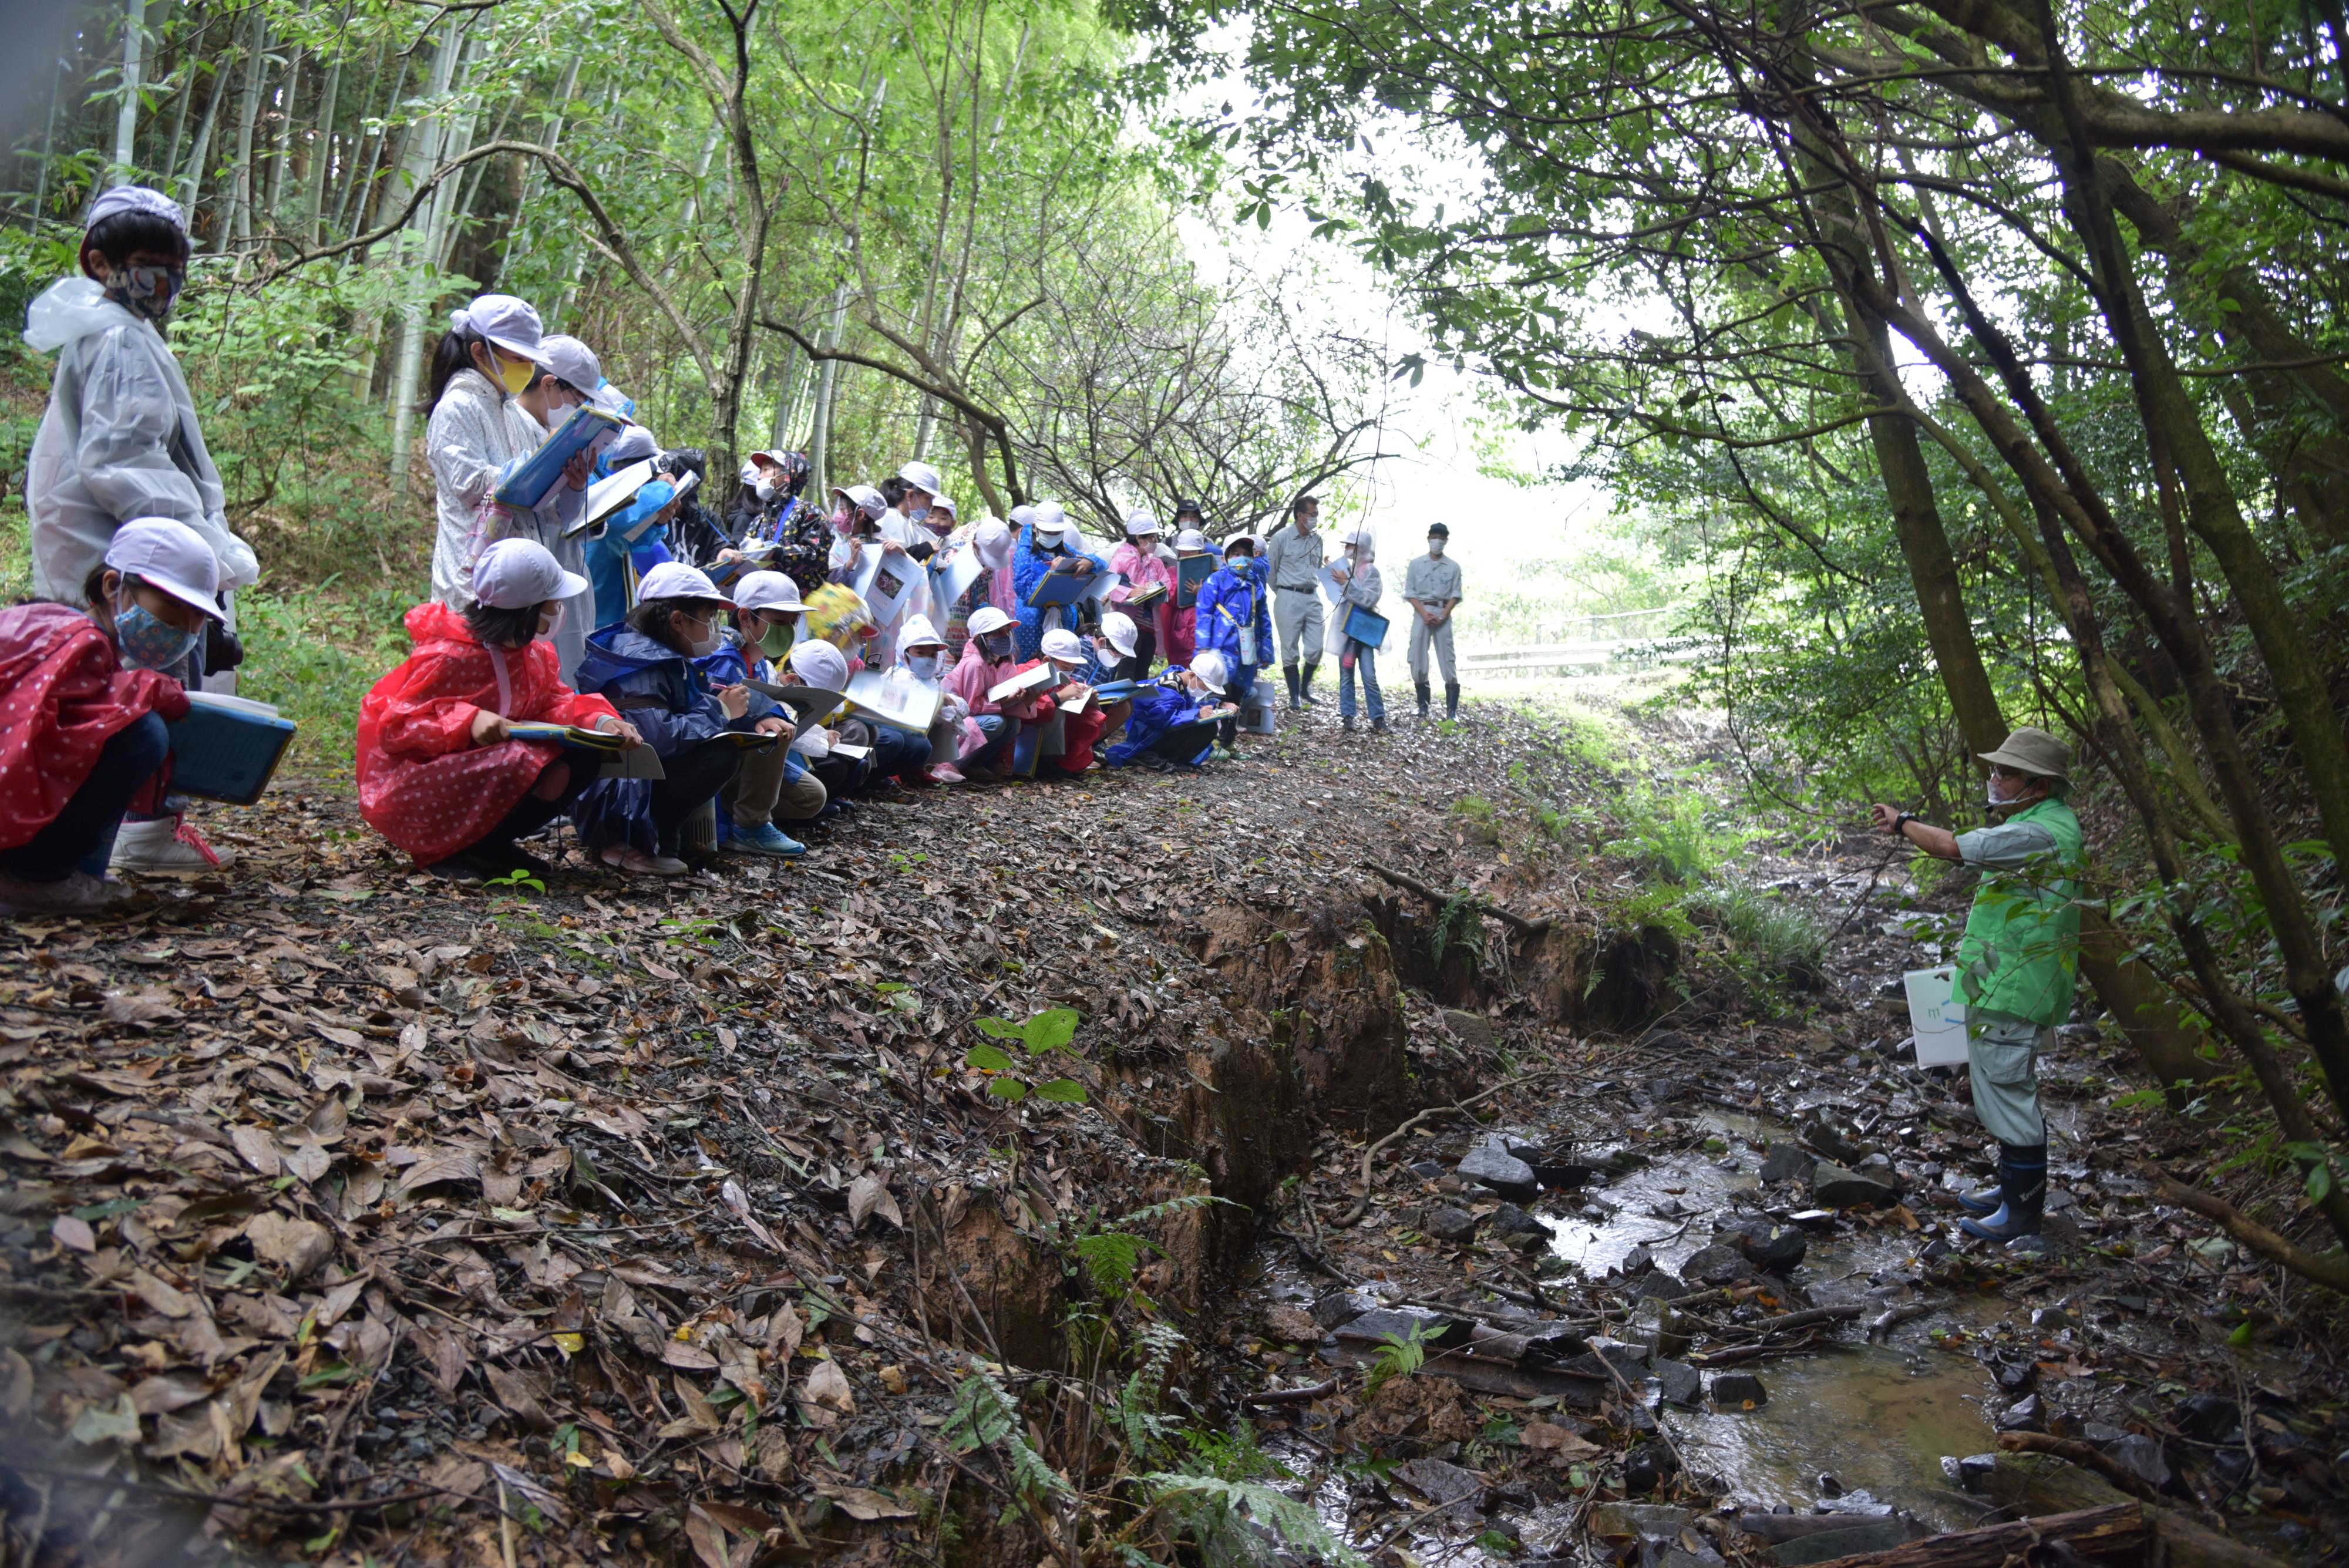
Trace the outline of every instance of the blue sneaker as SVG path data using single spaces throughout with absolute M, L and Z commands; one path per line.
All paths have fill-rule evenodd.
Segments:
M 805 854 L 806 846 L 781 832 L 770 822 L 750 828 L 736 825 L 727 847 L 737 852 L 766 855 L 787 858 L 796 858 Z

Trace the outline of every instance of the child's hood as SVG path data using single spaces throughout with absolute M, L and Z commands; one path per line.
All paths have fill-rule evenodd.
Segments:
M 430 600 L 413 607 L 403 616 L 403 624 L 415 649 L 420 652 L 429 643 L 450 642 L 478 646 L 479 641 L 460 612 L 437 600 Z
M 122 306 L 107 298 L 100 285 L 87 276 L 70 276 L 58 281 L 31 303 L 23 340 L 36 351 L 49 353 L 82 337 L 119 326 L 140 324 L 140 317 Z

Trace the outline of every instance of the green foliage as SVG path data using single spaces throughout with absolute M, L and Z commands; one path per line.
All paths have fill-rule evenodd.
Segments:
M 1170 1471 L 1149 1474 L 1140 1480 L 1147 1498 L 1198 1542 L 1205 1561 L 1212 1568 L 1257 1568 L 1278 1561 L 1278 1544 L 1345 1568 L 1366 1568 L 1366 1559 L 1326 1527 L 1313 1507 L 1258 1480 L 1227 1480 L 1215 1476 Z M 1264 1526 L 1276 1539 L 1263 1540 L 1251 1524 Z
M 1366 1398 L 1375 1395 L 1389 1380 L 1415 1376 L 1423 1366 L 1427 1355 L 1424 1330 L 1418 1324 L 1413 1324 L 1406 1334 L 1389 1334 L 1383 1337 L 1365 1374 L 1364 1395 Z
M 964 1064 L 988 1075 L 988 1092 L 995 1096 L 1016 1104 L 1030 1096 L 1052 1103 L 1080 1105 L 1087 1102 L 1083 1085 L 1066 1076 L 1033 1082 L 1019 1075 L 1019 1064 L 1002 1048 L 982 1043 L 969 1048 Z M 1081 1017 L 1074 1009 L 1058 1008 L 1041 1012 L 1019 1023 L 997 1016 L 977 1019 L 974 1026 L 991 1038 L 1017 1042 L 1031 1059 L 1071 1045 Z
M 1027 1441 L 1017 1404 L 992 1374 L 981 1370 L 963 1378 L 956 1386 L 955 1407 L 942 1430 L 955 1452 L 968 1455 L 986 1449 L 999 1451 L 1017 1491 L 1030 1502 L 1041 1505 L 1064 1501 L 1072 1494 L 1070 1486 Z
M 1723 812 L 1699 791 L 1684 787 L 1661 797 L 1645 787 L 1636 790 L 1625 800 L 1625 836 L 1607 846 L 1609 852 L 1635 860 L 1651 874 L 1684 887 L 1710 880 L 1737 854 L 1760 835 L 1757 830 L 1722 826 Z
M 1476 902 L 1463 896 L 1447 899 L 1440 909 L 1431 937 L 1431 952 L 1434 962 L 1441 966 L 1448 953 L 1455 950 L 1465 954 L 1472 964 L 1482 962 L 1485 940 L 1484 919 Z
M 1828 929 L 1807 909 L 1775 894 L 1760 891 L 1742 883 L 1731 882 L 1704 891 L 1689 900 L 1691 911 L 1718 926 L 1730 943 L 1733 952 L 1755 973 L 1782 978 L 1799 971 L 1818 971 Z
M 275 705 L 298 726 L 285 765 L 294 770 L 347 777 L 351 769 L 359 703 L 372 684 L 405 657 L 409 644 L 398 618 L 410 599 L 384 585 L 338 595 L 332 578 L 315 588 L 292 596 L 264 587 L 238 597 L 239 629 L 249 657 L 239 671 L 240 693 Z

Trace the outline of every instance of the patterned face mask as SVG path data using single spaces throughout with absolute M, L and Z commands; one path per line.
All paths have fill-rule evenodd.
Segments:
M 105 289 L 106 296 L 148 321 L 160 326 L 185 286 L 185 267 L 177 265 L 135 265 L 114 269 Z
M 192 652 L 202 634 L 201 626 L 181 632 L 127 597 L 118 604 L 115 620 L 116 639 L 122 662 L 130 668 L 168 672 L 180 667 Z

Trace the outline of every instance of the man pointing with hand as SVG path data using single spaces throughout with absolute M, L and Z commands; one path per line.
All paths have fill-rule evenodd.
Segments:
M 2000 823 L 1959 836 L 1883 803 L 1872 806 L 1875 826 L 1935 857 L 1961 862 L 1982 872 L 1961 938 L 1955 981 L 1955 999 L 1965 1010 L 1971 1086 L 1979 1120 L 1999 1142 L 1999 1184 L 1959 1198 L 1971 1216 L 1960 1222 L 1964 1232 L 1984 1240 L 2012 1241 L 2039 1233 L 2046 1190 L 2046 1130 L 2039 1098 L 2035 1056 L 2053 1044 L 2055 1027 L 2069 1016 L 2075 985 L 2081 921 L 2078 878 L 2082 861 L 2082 833 L 2077 818 L 2062 798 L 2069 791 L 2070 748 L 2044 730 L 2026 727 L 2013 731 L 1997 750 L 1981 756 L 1991 764 L 1987 806 Z

